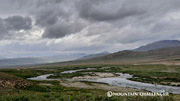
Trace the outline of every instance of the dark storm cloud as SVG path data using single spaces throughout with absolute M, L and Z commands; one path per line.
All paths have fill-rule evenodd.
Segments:
M 46 38 L 58 38 L 66 36 L 68 34 L 70 34 L 71 29 L 69 25 L 65 24 L 55 24 L 53 25 L 52 25 L 46 28 L 44 34 L 43 32 L 43 36 L 41 37 Z
M 131 4 L 130 2 L 127 6 L 123 1 L 118 2 L 117 0 L 112 1 L 108 0 L 95 0 L 97 1 L 93 0 L 83 0 L 78 4 L 78 8 L 80 16 L 86 19 L 99 21 L 103 21 L 116 20 L 126 18 L 132 16 L 138 15 L 144 13 L 144 9 L 139 10 L 137 7 L 131 7 L 130 4 Z M 112 3 L 113 2 L 115 3 Z
M 35 15 L 36 25 L 38 25 L 42 26 L 42 27 L 51 25 L 55 24 L 58 20 L 60 18 L 65 17 L 65 16 L 67 12 L 64 11 L 63 7 L 60 6 L 63 6 L 61 2 L 63 1 L 61 0 L 41 0 L 37 2 L 37 10 L 34 10 L 33 13 L 34 17 Z M 68 17 L 67 15 L 66 18 Z
M 125 43 L 131 43 L 136 42 L 140 40 L 145 40 L 153 38 L 158 36 L 164 34 L 164 36 L 169 37 L 168 31 L 162 34 L 162 30 L 170 30 L 173 34 L 178 32 L 174 32 L 174 28 L 168 27 L 168 23 L 172 23 L 172 21 L 169 21 L 163 25 L 165 27 L 158 26 L 158 28 L 154 28 L 164 17 L 168 15 L 172 12 L 177 12 L 179 8 L 177 5 L 180 1 L 176 0 L 172 2 L 171 0 L 161 0 L 157 1 L 147 0 L 146 1 L 142 0 L 112 0 L 114 1 L 108 0 L 75 0 L 77 1 L 70 0 L 66 1 L 64 0 L 60 2 L 55 4 L 49 4 L 43 7 L 40 7 L 40 10 L 35 13 L 36 24 L 41 26 L 45 28 L 42 38 L 61 38 L 79 32 L 83 29 L 89 30 L 87 36 L 91 35 L 95 35 L 106 36 L 100 39 L 102 40 L 106 40 L 114 42 L 113 38 L 116 39 L 116 42 Z M 79 30 L 74 30 L 75 27 L 83 25 L 85 25 L 77 29 Z M 78 23 L 73 21 L 77 21 L 75 20 L 80 19 Z M 134 35 L 139 37 L 130 37 Z M 127 29 L 128 26 L 132 27 L 129 29 Z M 159 29 L 161 28 L 161 31 L 156 31 Z M 116 38 L 117 36 L 121 36 L 120 38 Z M 103 24 L 100 22 L 104 22 Z M 108 25 L 107 27 L 106 29 L 106 25 Z
M 44 33 L 42 34 L 42 38 L 47 38 L 52 39 L 52 38 L 56 39 L 57 38 L 61 38 L 74 33 L 78 32 L 82 30 L 84 26 L 83 27 L 83 22 L 79 20 L 79 18 L 74 14 L 78 12 L 74 10 L 76 9 L 73 9 L 74 5 L 69 2 L 63 1 L 63 2 L 61 1 L 57 2 L 57 0 L 55 0 L 54 3 L 48 1 L 43 3 L 43 5 L 40 5 L 39 9 L 34 11 L 33 14 L 35 18 L 36 24 L 37 25 L 42 27 L 43 29 L 44 27 Z
M 134 47 L 146 44 L 150 42 L 167 39 L 180 39 L 180 5 L 180 0 L 0 0 L 0 49 L 4 50 L 4 53 L 9 54 L 6 50 L 11 50 L 15 53 L 24 54 L 30 49 L 33 49 L 29 51 L 40 51 L 37 53 L 42 53 L 48 49 L 51 49 L 51 52 L 63 52 L 70 51 L 75 52 L 79 51 L 85 52 L 93 50 L 94 51 L 102 51 L 106 50 L 118 51 L 123 49 L 134 48 Z M 19 45 L 13 44 L 15 42 Z M 9 39 L 7 40 L 1 40 L 3 39 Z M 61 39 L 59 40 L 53 40 L 55 39 Z M 12 47 L 11 49 L 8 47 Z M 3 54 L 1 50 L 1 54 Z
M 140 40 L 151 38 L 157 35 L 169 36 L 168 32 L 174 33 L 178 33 L 178 29 L 180 28 L 174 27 L 180 25 L 171 21 L 160 21 L 164 18 L 174 12 L 179 12 L 180 7 L 179 5 L 180 1 L 178 0 L 146 0 L 86 0 L 15 0 L 13 3 L 13 0 L 0 0 L 3 2 L 0 5 L 3 9 L 7 7 L 7 11 L 0 9 L 0 11 L 7 14 L 8 10 L 10 10 L 9 14 L 13 14 L 16 13 L 21 14 L 25 14 L 32 17 L 35 24 L 34 26 L 38 26 L 44 30 L 44 33 L 42 34 L 42 38 L 48 38 L 52 39 L 61 38 L 72 34 L 79 33 L 83 30 L 87 31 L 89 36 L 97 35 L 104 36 L 101 40 L 107 40 L 112 41 L 114 38 L 109 35 L 115 36 L 116 42 L 127 43 L 131 43 Z M 4 25 L 4 19 L 0 22 L 2 27 L 0 28 L 3 33 L 7 32 L 7 29 L 12 30 L 28 29 L 28 23 L 22 22 L 28 19 L 22 18 L 11 18 L 7 19 L 7 22 L 12 23 L 10 24 Z M 144 38 L 132 37 L 128 37 L 134 35 L 141 36 Z M 16 10 L 11 10 L 8 6 Z M 121 38 L 116 38 L 117 36 L 121 36 Z M 131 28 L 127 30 L 130 25 Z M 12 19 L 17 19 L 16 21 Z M 163 33 L 163 31 L 167 31 Z M 21 22 L 23 23 L 16 23 Z M 168 26 L 171 25 L 171 27 Z
M 36 25 L 45 26 L 51 25 L 57 22 L 58 18 L 58 14 L 54 11 L 56 10 L 51 9 L 53 10 L 48 9 L 44 9 L 46 10 L 43 10 L 36 14 Z
M 4 21 L 1 17 L 0 19 L 0 35 L 7 33 L 7 30 L 5 24 L 4 25 Z
M 32 22 L 30 17 L 15 16 L 10 16 L 12 17 L 9 17 L 5 19 L 4 18 L 4 22 L 6 26 L 9 30 L 19 30 L 24 29 L 22 30 L 27 30 L 32 28 Z
M 13 33 L 13 36 L 15 36 L 15 32 L 17 31 L 24 30 L 30 30 L 32 27 L 32 22 L 30 17 L 15 16 L 11 16 L 7 18 L 2 19 L 4 18 L 0 18 L 0 33 L 1 39 L 5 38 L 5 37 L 7 38 L 11 36 Z
M 77 22 L 78 23 L 71 23 L 64 21 L 62 21 L 60 22 L 47 27 L 44 32 L 42 36 L 44 38 L 52 38 L 50 39 L 55 38 L 61 38 L 70 34 L 78 32 L 83 28 L 83 24 L 82 26 L 81 24 Z M 77 27 L 75 26 L 78 25 Z

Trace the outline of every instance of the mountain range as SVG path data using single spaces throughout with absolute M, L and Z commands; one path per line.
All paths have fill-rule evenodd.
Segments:
M 104 51 L 99 53 L 87 55 L 82 57 L 76 60 L 84 60 L 98 57 L 104 56 L 110 54 L 110 52 L 106 51 Z
M 15 66 L 27 65 L 42 64 L 47 64 L 45 63 L 62 65 L 65 64 L 89 64 L 87 63 L 94 64 L 101 64 L 99 63 L 106 64 L 125 64 L 148 63 L 159 63 L 161 62 L 168 63 L 173 61 L 173 63 L 179 63 L 180 65 L 180 41 L 176 40 L 161 40 L 163 41 L 159 41 L 142 46 L 136 49 L 130 50 L 125 50 L 113 53 L 105 52 L 107 51 L 103 52 L 100 53 L 87 55 L 83 54 L 65 55 L 60 55 L 47 57 L 29 58 L 25 58 L 5 59 L 1 59 L 0 62 L 0 67 Z
M 58 63 L 61 64 L 129 64 L 146 63 L 176 63 L 180 64 L 180 41 L 176 40 L 162 40 L 164 41 L 153 42 L 155 43 L 148 44 L 145 46 L 143 46 L 133 50 L 126 50 L 117 52 L 103 56 L 99 57 L 92 58 L 81 60 L 79 60 L 71 61 Z M 57 62 L 56 64 L 58 64 Z
M 180 41 L 178 40 L 161 40 L 163 41 L 159 41 L 152 43 L 145 45 L 147 46 L 142 46 L 136 49 L 133 50 L 135 51 L 146 51 L 158 49 L 162 48 L 173 47 L 180 47 Z
M 50 63 L 57 62 L 68 61 L 77 59 L 82 57 L 86 54 L 72 54 L 68 55 L 58 55 L 52 56 L 38 57 L 34 57 L 18 58 L 13 58 L 7 59 L 9 58 L 0 59 L 0 68 L 4 68 L 8 67 L 19 66 L 31 65 L 40 64 Z

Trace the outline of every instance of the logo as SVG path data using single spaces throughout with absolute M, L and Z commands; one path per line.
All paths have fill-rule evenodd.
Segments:
M 108 97 L 112 97 L 113 95 L 112 91 L 108 91 L 107 94 Z

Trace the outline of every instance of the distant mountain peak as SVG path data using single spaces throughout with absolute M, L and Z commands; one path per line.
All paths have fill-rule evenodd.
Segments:
M 84 56 L 83 57 L 78 59 L 79 60 L 84 60 L 98 57 L 104 56 L 110 54 L 110 52 L 106 51 L 104 51 L 99 53 L 93 54 L 92 54 Z
M 99 52 L 102 53 L 111 53 L 107 51 L 102 51 L 104 52 Z
M 180 41 L 178 40 L 163 40 L 159 41 L 151 43 L 151 44 L 160 43 L 180 43 Z
M 158 49 L 162 48 L 173 47 L 180 47 L 180 41 L 178 40 L 162 40 L 160 41 L 155 42 L 145 45 L 146 46 L 142 46 L 138 48 L 133 50 L 134 51 L 146 51 Z

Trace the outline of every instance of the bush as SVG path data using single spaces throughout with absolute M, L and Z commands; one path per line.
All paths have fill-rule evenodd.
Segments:
M 11 100 L 14 101 L 29 101 L 29 98 L 27 96 L 21 95 L 20 96 L 16 96 Z

